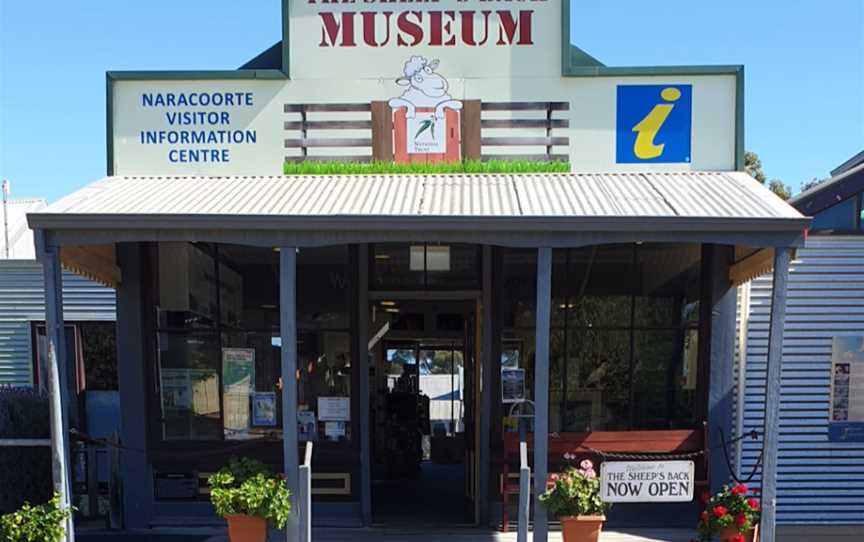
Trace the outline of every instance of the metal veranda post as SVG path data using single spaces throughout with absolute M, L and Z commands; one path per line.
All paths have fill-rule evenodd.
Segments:
M 286 537 L 289 542 L 299 541 L 300 531 L 298 508 L 296 501 L 299 497 L 299 478 L 297 420 L 297 381 L 296 377 L 297 363 L 296 304 L 296 263 L 297 253 L 295 247 L 280 247 L 280 318 L 283 434 L 283 468 L 288 488 L 295 503 L 289 516 L 286 528 Z
M 775 253 L 767 358 L 765 408 L 763 434 L 763 463 L 761 501 L 762 511 L 760 537 L 763 542 L 775 542 L 777 479 L 778 432 L 780 403 L 783 346 L 789 266 L 792 252 L 790 248 L 776 248 Z
M 534 445 L 534 542 L 547 542 L 548 530 L 546 510 L 540 505 L 539 498 L 546 488 L 548 453 L 548 432 L 549 358 L 551 303 L 552 248 L 547 248 L 538 248 L 537 269 L 536 317 L 535 377 L 534 404 L 535 402 Z
M 67 509 L 71 504 L 69 426 L 67 409 L 69 408 L 65 361 L 65 335 L 63 314 L 62 281 L 62 273 L 58 247 L 48 247 L 44 230 L 38 230 L 35 235 L 37 253 L 43 269 L 46 315 L 46 336 L 48 343 L 48 376 L 49 410 L 51 435 L 52 474 L 54 489 L 60 496 L 60 506 Z M 74 542 L 75 538 L 73 519 L 71 513 L 64 526 L 64 541 Z

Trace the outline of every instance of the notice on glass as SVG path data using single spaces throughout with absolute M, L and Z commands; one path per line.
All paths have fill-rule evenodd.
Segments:
M 350 421 L 350 399 L 347 397 L 318 397 L 318 419 L 323 422 L 332 421 Z
M 163 408 L 168 409 L 187 409 L 191 408 L 192 402 L 192 388 L 189 371 L 188 369 L 176 369 L 164 368 L 160 371 L 161 377 L 161 391 Z
M 524 401 L 526 397 L 525 390 L 525 369 L 505 368 L 501 370 L 502 394 L 502 403 L 515 403 Z
M 325 437 L 329 440 L 338 440 L 342 438 L 346 435 L 346 422 L 325 422 Z
M 223 384 L 226 393 L 250 393 L 254 388 L 255 349 L 251 348 L 222 348 Z
M 864 442 L 864 336 L 838 336 L 833 338 L 832 351 L 831 384 L 831 397 L 828 428 L 829 441 L 842 442 Z
M 298 441 L 317 441 L 317 421 L 314 412 L 306 410 L 297 411 L 298 433 Z
M 253 394 L 253 425 L 261 427 L 269 427 L 276 426 L 277 421 L 276 408 L 276 396 L 274 392 L 257 392 Z

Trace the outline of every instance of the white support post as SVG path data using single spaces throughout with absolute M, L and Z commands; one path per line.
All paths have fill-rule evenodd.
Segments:
M 535 406 L 534 431 L 534 542 L 547 542 L 548 536 L 547 514 L 545 508 L 539 503 L 539 498 L 546 489 L 548 451 L 549 358 L 551 301 L 552 248 L 539 248 L 538 252 L 537 267 L 536 317 L 535 382 L 534 400 Z
M 760 536 L 763 542 L 775 542 L 777 478 L 778 434 L 782 365 L 788 274 L 792 251 L 788 248 L 776 248 L 775 253 L 767 360 L 766 388 L 763 439 L 763 461 L 761 503 L 762 510 Z
M 62 281 L 62 273 L 58 247 L 48 247 L 44 231 L 40 230 L 36 232 L 37 253 L 43 268 L 46 314 L 46 336 L 48 343 L 48 382 L 52 461 L 52 474 L 54 489 L 60 496 L 60 506 L 69 509 L 71 502 L 70 459 L 68 409 L 69 407 L 65 347 L 65 335 L 63 314 Z M 74 542 L 75 538 L 73 519 L 71 513 L 64 526 L 65 542 Z
M 519 502 L 518 519 L 517 542 L 528 542 L 528 529 L 530 518 L 530 513 L 531 491 L 530 485 L 531 481 L 531 470 L 528 461 L 527 443 L 524 440 L 520 442 L 520 455 Z
M 311 467 L 313 443 L 307 440 L 306 444 L 303 464 L 299 468 L 299 494 L 296 502 L 299 507 L 300 525 L 300 542 L 311 542 L 312 538 L 312 532 L 311 528 L 312 522 L 311 479 Z
M 297 253 L 295 247 L 280 247 L 280 318 L 283 436 L 283 451 L 284 471 L 287 486 L 295 503 L 290 513 L 286 529 L 286 541 L 293 542 L 300 540 L 300 527 L 298 507 L 295 501 L 300 498 L 299 483 L 298 439 L 297 430 L 297 381 L 296 377 L 297 365 L 296 300 L 296 265 Z

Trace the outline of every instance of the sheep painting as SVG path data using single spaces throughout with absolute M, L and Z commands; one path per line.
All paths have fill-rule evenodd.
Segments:
M 396 79 L 396 84 L 407 87 L 401 96 L 390 99 L 389 104 L 394 110 L 405 107 L 407 118 L 415 118 L 417 107 L 434 108 L 435 117 L 442 120 L 445 116 L 444 109 L 460 110 L 462 106 L 461 102 L 452 98 L 448 93 L 449 87 L 448 81 L 435 71 L 439 65 L 439 61 L 435 59 L 430 62 L 424 57 L 415 55 L 410 57 L 405 63 L 403 69 L 403 76 Z
M 397 112 L 397 118 L 403 115 L 406 126 L 407 152 L 413 154 L 430 154 L 446 152 L 445 134 L 447 113 L 445 110 L 451 110 L 451 115 L 462 109 L 462 102 L 455 99 L 448 93 L 449 83 L 445 78 L 436 72 L 439 63 L 437 59 L 430 61 L 424 57 L 415 55 L 410 57 L 404 64 L 402 76 L 396 79 L 396 85 L 407 87 L 400 96 L 389 100 L 390 107 Z

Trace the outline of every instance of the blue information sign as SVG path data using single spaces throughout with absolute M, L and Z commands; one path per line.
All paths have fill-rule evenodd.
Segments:
M 616 163 L 689 163 L 691 159 L 692 107 L 692 85 L 618 85 L 617 90 L 616 154 Z

